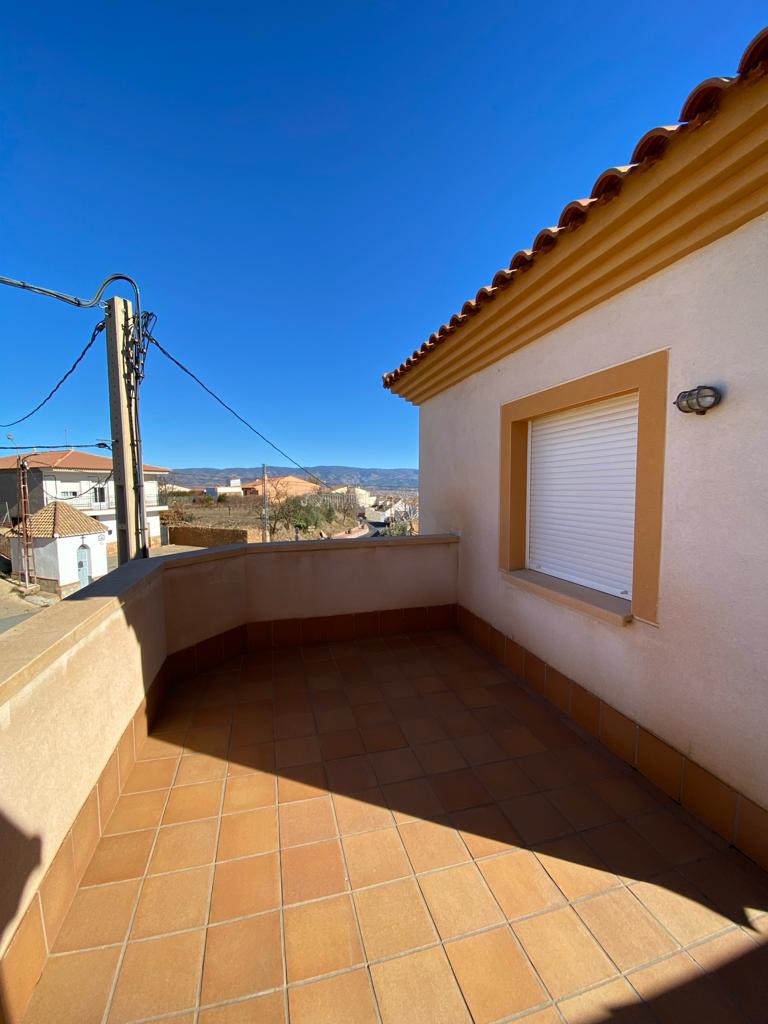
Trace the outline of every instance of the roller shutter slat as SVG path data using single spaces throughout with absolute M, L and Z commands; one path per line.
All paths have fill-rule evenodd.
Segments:
M 638 395 L 633 393 L 533 420 L 530 425 L 528 540 L 528 568 L 625 598 L 631 598 L 633 559 L 637 439 Z

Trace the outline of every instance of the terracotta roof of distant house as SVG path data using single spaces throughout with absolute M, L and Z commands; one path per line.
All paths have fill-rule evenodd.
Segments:
M 57 450 L 49 451 L 31 451 L 18 453 L 29 460 L 30 468 L 52 468 L 72 470 L 112 470 L 112 458 L 73 449 L 62 451 Z M 7 469 L 15 469 L 17 464 L 17 455 L 0 457 L 0 470 Z M 143 468 L 145 472 L 166 473 L 171 471 L 167 468 L 145 464 Z
M 508 267 L 498 270 L 490 284 L 483 287 L 456 312 L 396 369 L 383 375 L 384 388 L 390 388 L 409 370 L 428 356 L 449 336 L 456 331 L 502 291 L 512 285 L 516 277 L 553 249 L 562 233 L 575 230 L 588 219 L 590 208 L 610 201 L 619 195 L 624 179 L 646 165 L 662 158 L 673 139 L 683 133 L 697 129 L 714 115 L 725 92 L 740 86 L 744 79 L 768 72 L 768 28 L 764 28 L 749 44 L 741 57 L 736 76 L 708 78 L 694 88 L 683 105 L 678 124 L 656 127 L 645 133 L 636 144 L 629 164 L 606 169 L 596 180 L 589 197 L 574 200 L 564 206 L 556 226 L 544 228 L 535 238 L 531 248 L 518 251 L 513 257 Z
M 95 519 L 86 515 L 66 502 L 53 501 L 31 516 L 28 523 L 32 537 L 47 538 L 78 536 L 109 532 L 107 527 Z

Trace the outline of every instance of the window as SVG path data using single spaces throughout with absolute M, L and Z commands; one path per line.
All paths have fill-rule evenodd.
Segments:
M 61 490 L 59 496 L 59 497 L 63 499 L 67 499 L 76 498 L 78 494 L 77 490 Z
M 528 533 L 527 568 L 626 599 L 631 597 L 633 568 L 638 402 L 637 391 L 531 420 L 529 430 Z
M 664 458 L 664 439 L 667 411 L 667 351 L 660 351 L 507 403 L 501 412 L 500 565 L 509 582 L 614 621 L 629 621 L 632 617 L 653 623 L 657 621 Z
M 94 488 L 94 503 L 106 503 L 106 488 L 103 486 L 98 486 Z

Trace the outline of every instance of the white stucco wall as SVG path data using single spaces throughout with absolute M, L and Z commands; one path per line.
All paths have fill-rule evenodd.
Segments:
M 432 399 L 420 407 L 420 524 L 425 533 L 460 531 L 459 602 L 749 796 L 768 807 L 768 530 L 768 286 L 768 217 L 761 217 Z M 638 622 L 622 629 L 510 586 L 498 571 L 500 406 L 506 402 L 663 348 L 670 351 L 659 628 Z M 718 385 L 725 391 L 722 404 L 704 417 L 680 414 L 671 404 L 678 392 L 702 383 Z

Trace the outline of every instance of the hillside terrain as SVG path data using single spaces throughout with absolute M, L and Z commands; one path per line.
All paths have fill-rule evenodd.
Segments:
M 391 469 L 338 466 L 310 466 L 308 470 L 329 485 L 356 484 L 373 492 L 395 490 L 417 490 L 419 485 L 418 469 L 396 468 Z M 220 468 L 210 467 L 189 467 L 174 469 L 169 476 L 169 481 L 180 485 L 204 487 L 227 483 L 230 478 L 238 477 L 245 482 L 261 477 L 262 466 L 233 466 Z M 290 474 L 301 476 L 306 475 L 294 467 L 278 466 L 267 466 L 269 476 L 278 476 Z

